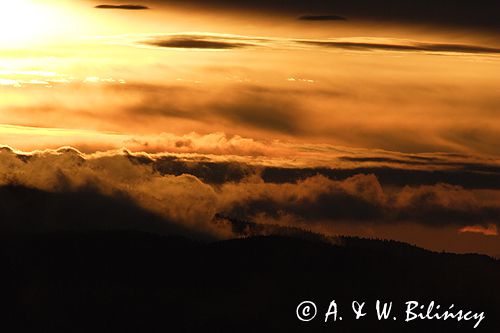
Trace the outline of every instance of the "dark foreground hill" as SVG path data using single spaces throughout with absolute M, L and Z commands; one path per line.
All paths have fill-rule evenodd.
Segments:
M 485 256 L 433 253 L 401 243 L 344 238 L 342 244 L 334 245 L 318 241 L 281 237 L 258 237 L 211 243 L 204 243 L 178 237 L 159 236 L 142 232 L 108 231 L 91 231 L 4 235 L 1 244 L 1 301 L 7 310 L 2 311 L 1 324 L 9 327 L 8 332 L 424 332 L 500 332 L 500 262 Z M 460 321 L 416 320 L 405 323 L 404 302 L 414 300 L 426 305 L 432 300 L 447 308 L 453 303 L 457 309 L 485 312 L 486 319 L 474 330 L 475 321 Z M 305 300 L 316 302 L 318 316 L 310 322 L 300 322 L 296 315 L 296 307 Z M 375 303 L 377 299 L 394 302 L 390 320 L 380 321 L 376 320 Z M 331 300 L 336 300 L 343 321 L 324 323 L 326 311 Z M 356 321 L 350 307 L 353 300 L 366 301 L 366 317 Z

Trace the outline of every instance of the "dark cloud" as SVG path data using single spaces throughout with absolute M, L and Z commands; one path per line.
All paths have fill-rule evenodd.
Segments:
M 328 41 L 317 41 L 303 40 L 305 41 L 300 41 L 300 43 L 322 47 L 334 48 L 351 50 L 368 51 L 373 50 L 413 52 L 417 51 L 428 52 L 476 53 L 489 53 L 496 54 L 500 53 L 500 49 L 473 45 L 457 44 L 420 43 L 404 44 L 367 43 L 363 42 Z
M 402 167 L 376 166 L 362 166 L 349 169 L 347 168 L 287 168 L 271 167 L 265 168 L 262 172 L 262 177 L 266 182 L 273 183 L 283 183 L 294 181 L 302 180 L 315 175 L 322 175 L 330 179 L 337 180 L 343 180 L 358 174 L 374 174 L 383 186 L 394 186 L 401 187 L 406 186 L 433 185 L 441 183 L 451 184 L 463 187 L 467 189 L 489 189 L 496 190 L 500 189 L 500 173 L 496 172 L 487 172 L 467 170 L 465 168 L 432 170 L 430 165 L 428 170 L 416 169 L 410 169 Z
M 402 41 L 392 40 L 386 43 L 383 38 L 378 41 L 337 40 L 333 39 L 321 40 L 306 39 L 300 40 L 291 39 L 285 42 L 282 40 L 276 40 L 272 38 L 259 38 L 248 36 L 228 36 L 187 34 L 189 35 L 168 35 L 161 37 L 152 36 L 149 40 L 139 41 L 138 44 L 167 48 L 204 49 L 237 49 L 253 47 L 295 48 L 298 44 L 319 47 L 343 49 L 357 51 L 371 51 L 376 50 L 402 52 L 422 52 L 455 53 L 500 54 L 500 48 L 477 45 L 461 44 L 429 43 L 414 41 Z M 342 20 L 336 16 L 302 16 L 300 20 Z
M 221 185 L 228 182 L 240 182 L 245 178 L 256 173 L 257 169 L 247 164 L 232 162 L 192 162 L 179 160 L 178 158 L 172 157 L 164 157 L 150 162 L 154 164 L 154 169 L 164 175 L 170 174 L 179 176 L 183 174 L 190 174 L 200 179 L 207 184 Z
M 214 111 L 216 110 L 227 119 L 236 123 L 244 123 L 252 127 L 276 131 L 287 134 L 297 134 L 303 131 L 299 124 L 299 118 L 296 112 L 299 108 L 291 103 L 277 98 L 273 104 L 272 99 L 256 95 L 255 99 L 247 98 L 237 99 L 224 103 L 214 105 Z
M 486 204 L 476 198 L 469 192 L 460 187 L 447 184 L 439 184 L 434 186 L 422 186 L 415 188 L 406 187 L 398 194 L 396 214 L 395 218 L 402 221 L 409 220 L 419 221 L 419 223 L 429 224 L 435 226 L 445 225 L 449 224 L 462 226 L 494 224 L 500 228 L 500 206 Z
M 221 0 L 152 0 L 151 3 L 169 5 L 174 5 L 186 7 L 199 7 L 207 9 L 253 11 L 268 14 L 283 15 L 296 14 L 303 15 L 313 13 L 317 15 L 327 15 L 331 13 L 349 18 L 353 20 L 359 20 L 372 21 L 378 23 L 396 22 L 401 23 L 427 25 L 444 25 L 469 29 L 474 28 L 485 29 L 495 33 L 499 33 L 500 23 L 500 3 L 496 0 L 485 0 L 481 1 L 461 0 L 413 1 L 385 0 L 376 1 L 364 0 L 353 0 L 349 1 L 333 0 L 313 0 L 309 1 L 295 0 L 245 0 L 241 1 Z
M 385 215 L 383 211 L 384 207 L 377 201 L 368 200 L 360 196 L 338 189 L 307 195 L 299 195 L 298 192 L 294 193 L 292 188 L 284 184 L 283 186 L 271 187 L 275 192 L 269 188 L 263 189 L 262 193 L 258 192 L 256 196 L 246 200 L 242 198 L 241 200 L 234 203 L 230 210 L 226 212 L 229 216 L 235 216 L 245 219 L 253 220 L 257 216 L 263 214 L 266 216 L 279 221 L 282 216 L 290 215 L 294 217 L 312 224 L 316 222 L 328 220 L 333 223 L 336 221 L 363 221 L 368 222 L 381 220 Z M 317 180 L 325 185 L 324 179 L 318 178 L 308 178 L 304 182 L 314 182 Z M 289 196 L 281 197 L 281 190 L 289 192 Z M 299 181 L 297 189 L 304 183 Z
M 145 10 L 149 9 L 149 7 L 141 5 L 98 5 L 94 7 L 98 9 L 112 9 L 131 10 Z
M 257 42 L 268 41 L 268 39 L 262 38 L 257 38 L 241 36 L 228 36 L 205 34 L 179 34 L 177 35 L 153 36 L 147 40 L 139 41 L 139 44 L 154 46 L 162 48 L 174 48 L 197 49 L 232 49 L 252 47 L 258 46 Z
M 374 174 L 382 186 L 395 187 L 430 185 L 444 183 L 470 189 L 500 190 L 500 169 L 498 165 L 482 163 L 466 163 L 438 161 L 425 163 L 420 161 L 415 157 L 411 159 L 380 157 L 340 157 L 339 161 L 354 162 L 358 165 L 350 168 L 344 167 L 327 168 L 323 167 L 296 168 L 272 166 L 258 166 L 242 162 L 187 161 L 174 156 L 160 157 L 153 159 L 130 155 L 129 158 L 136 163 L 152 165 L 154 169 L 164 175 L 175 175 L 190 174 L 209 184 L 219 185 L 229 182 L 239 182 L 252 175 L 259 175 L 264 182 L 276 184 L 295 183 L 317 175 L 323 176 L 331 180 L 341 181 L 359 174 Z
M 399 164 L 429 166 L 431 165 L 436 166 L 443 166 L 448 168 L 448 170 L 495 174 L 500 174 L 500 165 L 495 164 L 468 162 L 447 161 L 443 159 L 432 158 L 428 158 L 417 156 L 413 156 L 408 159 L 400 158 L 402 159 L 394 158 L 372 157 L 342 157 L 339 159 L 354 162 L 375 162 Z
M 385 191 L 374 175 L 358 174 L 341 181 L 334 181 L 322 176 L 314 176 L 294 184 L 267 184 L 241 183 L 237 185 L 226 185 L 224 189 L 228 196 L 224 214 L 242 219 L 273 222 L 292 225 L 313 226 L 318 223 L 333 226 L 339 223 L 373 224 L 377 225 L 407 223 L 415 223 L 435 227 L 446 226 L 463 227 L 473 225 L 487 226 L 492 225 L 500 226 L 500 205 L 483 202 L 472 192 L 457 186 L 442 184 L 427 186 L 405 187 L 396 191 Z
M 164 40 L 158 40 L 150 42 L 145 42 L 144 44 L 165 48 L 176 48 L 199 49 L 231 49 L 242 48 L 250 46 L 250 44 L 242 43 L 235 43 L 220 41 L 210 40 L 193 37 L 193 38 L 184 37 L 184 38 L 177 37 Z
M 335 15 L 304 15 L 299 17 L 299 20 L 310 21 L 341 21 L 346 20 L 346 18 L 341 16 Z
M 176 94 L 166 90 L 149 93 L 145 99 L 135 106 L 129 108 L 125 111 L 131 116 L 136 117 L 153 116 L 186 119 L 199 121 L 204 120 L 228 125 L 243 124 L 248 127 L 275 131 L 287 134 L 296 134 L 304 131 L 300 124 L 301 107 L 299 101 L 290 92 L 275 96 L 274 91 L 266 89 L 258 89 L 252 86 L 245 86 L 239 88 L 237 93 L 230 91 L 223 92 L 214 90 L 209 91 L 193 89 L 190 93 L 193 100 L 185 99 L 178 102 Z M 186 101 L 192 104 L 194 100 L 195 105 L 185 105 Z

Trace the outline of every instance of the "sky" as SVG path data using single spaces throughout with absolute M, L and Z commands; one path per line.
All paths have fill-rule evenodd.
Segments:
M 500 7 L 498 1 L 449 0 L 404 2 L 391 0 L 315 1 L 223 1 L 164 1 L 21 0 L 3 2 L 0 14 L 0 119 L 0 184 L 5 186 L 13 183 L 48 191 L 79 191 L 90 184 L 100 192 L 113 197 L 118 191 L 138 205 L 175 223 L 222 238 L 235 237 L 234 230 L 214 221 L 218 215 L 259 223 L 263 228 L 277 226 L 299 228 L 332 236 L 340 234 L 401 240 L 437 251 L 476 252 L 500 256 L 498 229 L 500 223 Z

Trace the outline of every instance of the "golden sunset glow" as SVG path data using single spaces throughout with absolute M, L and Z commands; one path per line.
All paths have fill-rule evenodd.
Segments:
M 500 145 L 500 45 L 494 21 L 481 12 L 465 17 L 453 12 L 445 21 L 432 14 L 417 22 L 401 3 L 388 18 L 386 12 L 368 3 L 369 10 L 343 3 L 336 12 L 330 3 L 310 7 L 299 1 L 292 1 L 289 8 L 279 10 L 275 3 L 244 1 L 228 5 L 223 1 L 140 1 L 136 4 L 92 1 L 19 0 L 3 2 L 0 14 L 0 143 L 10 155 L 44 151 L 37 163 L 67 154 L 58 147 L 72 147 L 82 158 L 114 168 L 106 163 L 116 158 L 126 164 L 122 181 L 133 182 L 144 191 L 129 193 L 144 208 L 185 223 L 194 216 L 167 206 L 154 204 L 172 195 L 162 188 L 150 198 L 147 189 L 168 181 L 148 172 L 148 166 L 137 168 L 121 160 L 126 156 L 146 156 L 156 163 L 168 156 L 186 163 L 234 163 L 245 177 L 235 178 L 218 176 L 215 186 L 193 167 L 187 172 L 201 192 L 199 217 L 206 222 L 221 212 L 239 215 L 235 207 L 245 206 L 241 217 L 263 225 L 288 225 L 330 235 L 338 233 L 399 239 L 439 249 L 435 235 L 450 235 L 449 248 L 458 251 L 499 252 L 496 213 L 500 208 L 497 201 L 486 198 L 500 198 Z M 356 214 L 356 210 L 336 214 L 329 211 L 310 220 L 296 206 L 325 197 L 333 198 L 341 192 L 358 205 L 371 204 L 373 215 Z M 70 157 L 59 168 L 77 174 L 66 178 L 81 185 L 81 175 L 92 174 L 105 192 L 115 187 L 128 193 L 129 189 L 118 181 L 109 183 L 99 168 L 88 171 Z M 16 174 L 14 178 L 45 191 L 57 189 L 51 174 L 38 178 L 35 184 Z M 252 208 L 266 196 L 278 213 Z M 414 6 L 415 13 L 426 13 L 426 7 Z M 471 242 L 460 241 L 478 236 L 485 239 Z M 442 221 L 432 220 L 436 210 Z
M 2 9 L 0 12 L 0 47 L 4 48 L 15 47 L 24 47 L 39 43 L 45 38 L 56 31 L 58 22 L 61 18 L 57 14 L 55 9 L 48 6 L 46 1 L 28 0 L 18 0 L 16 1 L 7 1 L 2 4 Z
M 500 275 L 500 0 L 0 0 L 0 295 L 2 332 L 236 332 L 500 332 L 498 283 Z

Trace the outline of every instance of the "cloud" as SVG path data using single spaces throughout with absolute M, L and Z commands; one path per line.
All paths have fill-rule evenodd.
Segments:
M 500 54 L 500 48 L 469 44 L 429 43 L 411 40 L 382 38 L 360 38 L 354 37 L 350 38 L 324 39 L 294 39 L 272 38 L 223 34 L 213 34 L 185 33 L 181 34 L 149 35 L 127 36 L 123 42 L 138 46 L 145 45 L 163 48 L 196 49 L 238 49 L 259 47 L 273 49 L 288 49 L 292 50 L 304 46 L 328 48 L 362 52 L 373 51 L 410 52 L 447 53 L 480 54 Z M 302 16 L 301 20 L 317 21 L 326 20 L 342 20 L 333 16 Z
M 498 229 L 496 225 L 493 224 L 486 227 L 477 225 L 467 226 L 460 229 L 461 234 L 462 233 L 477 233 L 482 234 L 488 236 L 498 236 Z
M 310 145 L 293 145 L 277 141 L 263 142 L 237 136 L 231 137 L 219 132 L 204 136 L 194 133 L 189 135 L 177 136 L 164 134 L 156 138 L 150 138 L 151 141 L 135 142 L 134 151 L 150 150 L 150 154 L 129 157 L 139 160 L 136 162 L 151 164 L 154 169 L 162 174 L 172 174 L 177 175 L 192 174 L 206 183 L 219 185 L 228 182 L 239 182 L 255 174 L 266 183 L 282 184 L 287 183 L 296 183 L 317 175 L 333 180 L 344 180 L 359 174 L 373 174 L 383 187 L 396 187 L 430 185 L 444 183 L 472 190 L 500 190 L 500 166 L 497 159 L 485 159 L 466 155 L 446 154 L 405 154 L 394 152 L 375 152 L 367 150 Z M 306 150 L 313 151 L 320 148 L 324 151 L 319 157 L 315 152 L 307 153 Z M 324 160 L 329 160 L 330 167 L 324 166 Z
M 90 158 L 76 150 L 71 148 L 41 151 L 21 156 L 15 152 L 4 149 L 0 154 L 0 186 L 18 186 L 36 189 L 41 191 L 58 193 L 77 192 L 90 188 L 99 195 L 113 198 L 117 196 L 123 196 L 134 202 L 137 206 L 180 226 L 201 233 L 217 233 L 212 227 L 211 221 L 215 213 L 214 204 L 216 198 L 212 188 L 203 183 L 193 176 L 185 174 L 179 176 L 161 175 L 153 170 L 152 166 L 144 164 L 138 164 L 131 160 L 126 153 L 104 153 Z
M 341 16 L 335 15 L 303 15 L 298 18 L 299 20 L 310 21 L 343 21 L 347 20 L 346 18 Z
M 288 168 L 272 167 L 265 168 L 262 172 L 262 177 L 266 182 L 275 183 L 282 183 L 301 180 L 319 174 L 331 179 L 345 179 L 353 176 L 357 174 L 371 174 L 376 175 L 378 180 L 385 186 L 406 186 L 431 185 L 443 182 L 463 187 L 469 189 L 500 189 L 499 172 L 487 173 L 479 171 L 468 171 L 463 169 L 457 165 L 456 169 L 452 168 L 437 170 L 433 170 L 432 164 L 423 169 L 399 166 L 361 166 L 350 168 L 307 168 L 301 169 L 297 168 L 293 169 Z
M 252 233 L 285 232 L 279 228 L 292 228 L 291 233 L 298 229 L 333 235 L 339 230 L 355 232 L 356 228 L 383 228 L 408 224 L 434 229 L 446 228 L 454 231 L 454 235 L 487 230 L 481 234 L 496 237 L 487 231 L 500 227 L 500 190 L 478 190 L 442 183 L 430 185 L 385 185 L 373 174 L 356 173 L 346 178 L 338 177 L 335 169 L 331 170 L 331 177 L 305 173 L 300 168 L 295 171 L 304 175 L 299 179 L 280 183 L 267 181 L 263 175 L 266 167 L 233 161 L 208 161 L 192 156 L 166 156 L 162 154 L 133 153 L 126 151 L 114 151 L 84 154 L 70 147 L 54 150 L 36 151 L 29 153 L 16 152 L 8 148 L 0 149 L 0 197 L 5 209 L 1 209 L 3 228 L 35 230 L 54 229 L 131 228 L 167 233 L 172 232 L 201 237 L 224 238 L 240 235 L 247 224 L 238 226 L 219 217 L 227 217 L 253 223 Z M 23 209 L 30 204 L 31 210 Z M 71 218 L 76 211 L 78 216 Z
M 55 148 L 63 144 L 72 145 L 88 153 L 124 148 L 140 154 L 140 159 L 149 162 L 159 173 L 181 175 L 187 172 L 211 184 L 219 184 L 229 180 L 239 181 L 247 176 L 258 173 L 264 182 L 271 183 L 278 183 L 296 182 L 315 175 L 320 175 L 335 180 L 347 179 L 357 174 L 373 174 L 383 186 L 414 186 L 444 183 L 460 186 L 466 189 L 500 189 L 500 163 L 498 158 L 468 154 L 446 153 L 425 153 L 411 154 L 392 151 L 353 148 L 317 143 L 293 143 L 286 141 L 260 139 L 227 134 L 220 132 L 201 134 L 194 132 L 182 135 L 163 133 L 156 135 L 119 135 L 88 131 L 81 132 L 61 129 L 1 127 L 4 133 L 12 132 L 18 142 L 43 149 L 48 148 Z M 7 134 L 2 134 L 1 141 L 12 141 Z M 138 110 L 144 112 L 162 112 L 155 110 Z M 68 134 L 67 138 L 60 134 Z M 96 141 L 89 141 L 90 137 Z
M 1 153 L 0 165 L 2 169 L 1 185 L 20 185 L 47 191 L 67 191 L 89 187 L 97 189 L 103 194 L 125 193 L 140 205 L 176 221 L 206 223 L 218 212 L 251 219 L 262 213 L 277 219 L 284 213 L 314 221 L 338 221 L 345 220 L 387 223 L 394 221 L 416 220 L 421 223 L 469 225 L 473 220 L 477 223 L 497 223 L 498 206 L 492 201 L 498 194 L 494 190 L 492 200 L 479 200 L 480 192 L 465 189 L 461 186 L 439 183 L 432 185 L 399 185 L 397 190 L 386 191 L 375 175 L 358 173 L 339 180 L 332 178 L 339 171 L 332 168 L 331 179 L 320 174 L 312 175 L 305 172 L 303 178 L 280 183 L 265 181 L 266 177 L 261 176 L 266 168 L 240 163 L 177 160 L 172 157 L 137 154 L 122 151 L 85 155 L 70 147 L 53 151 L 49 150 L 22 155 L 5 148 Z
M 406 186 L 397 190 L 385 190 L 374 175 L 358 174 L 346 179 L 337 181 L 320 176 L 313 176 L 295 183 L 272 184 L 255 181 L 225 184 L 221 190 L 220 210 L 226 215 L 248 220 L 309 228 L 320 225 L 334 230 L 336 224 L 341 223 L 386 225 L 387 224 L 416 223 L 433 227 L 454 226 L 458 228 L 468 226 L 473 223 L 484 226 L 499 225 L 500 204 L 493 202 L 487 202 L 481 199 L 481 194 L 448 184 L 425 185 L 412 187 Z M 499 193 L 495 192 L 495 197 L 499 198 Z
M 175 34 L 131 36 L 127 36 L 131 42 L 137 45 L 144 45 L 162 48 L 196 49 L 237 49 L 264 46 L 271 43 L 272 39 L 258 37 L 223 34 L 215 34 L 207 33 L 203 34 L 197 33 L 184 33 L 182 34 Z
M 145 10 L 149 9 L 149 7 L 141 5 L 98 5 L 94 7 L 98 9 L 112 9 L 131 10 Z
M 280 64 L 281 56 L 267 53 L 273 65 L 264 64 L 265 69 L 249 66 L 233 67 L 220 60 L 218 66 L 197 65 L 181 70 L 173 65 L 168 68 L 157 67 L 160 62 L 145 69 L 137 80 L 92 83 L 78 82 L 54 84 L 49 95 L 46 87 L 5 88 L 8 97 L 0 110 L 8 123 L 28 125 L 13 127 L 1 126 L 0 142 L 22 149 L 45 148 L 56 148 L 62 145 L 76 145 L 86 151 L 138 146 L 132 139 L 146 144 L 144 151 L 160 151 L 162 138 L 147 137 L 147 133 L 162 133 L 167 127 L 170 133 L 187 134 L 193 131 L 204 135 L 219 132 L 254 139 L 272 138 L 285 141 L 326 143 L 341 146 L 361 147 L 413 153 L 436 151 L 499 155 L 500 124 L 494 111 L 500 101 L 493 69 L 497 66 L 495 59 L 478 59 L 474 56 L 461 54 L 451 63 L 447 57 L 412 54 L 390 59 L 384 54 L 367 57 L 363 54 L 359 55 L 362 64 L 369 59 L 379 65 L 370 79 L 357 70 L 358 55 L 338 55 L 341 66 L 327 66 L 310 70 L 307 65 L 304 73 L 289 73 L 288 65 Z M 163 146 L 173 152 L 194 150 L 179 142 L 179 146 L 168 143 Z M 235 56 L 231 53 L 215 52 L 206 56 L 215 60 Z M 449 71 L 463 73 L 468 77 L 460 80 L 450 80 Z M 257 55 L 252 52 L 238 54 L 251 64 Z M 195 52 L 186 52 L 183 56 L 171 58 L 198 57 Z M 400 69 L 397 76 L 392 75 L 393 61 Z M 70 128 L 102 129 L 103 132 L 76 130 Z M 307 78 L 312 80 L 288 80 L 293 76 Z M 118 67 L 121 72 L 128 72 L 127 67 Z M 301 63 L 310 60 L 294 58 Z M 381 66 L 389 60 L 392 66 Z M 81 95 L 85 95 L 85 103 L 81 102 Z M 27 93 L 31 98 L 20 98 Z M 340 58 L 350 59 L 346 64 Z M 87 147 L 80 146 L 86 140 Z
M 192 95 L 193 99 L 180 98 L 172 91 L 161 90 L 149 94 L 145 94 L 145 98 L 135 105 L 126 109 L 124 113 L 130 117 L 155 117 L 184 119 L 197 121 L 204 120 L 211 122 L 216 120 L 221 124 L 244 124 L 245 127 L 250 128 L 269 130 L 289 134 L 295 134 L 302 133 L 305 129 L 300 124 L 300 117 L 301 111 L 300 101 L 289 92 L 278 97 L 272 90 L 251 86 L 244 86 L 235 91 L 222 91 L 215 88 L 208 90 L 187 92 L 183 95 Z
M 395 43 L 390 44 L 382 43 L 357 42 L 347 41 L 317 41 L 305 40 L 299 42 L 309 45 L 332 48 L 343 49 L 358 51 L 371 51 L 375 50 L 409 52 L 426 52 L 449 53 L 472 53 L 495 54 L 500 53 L 500 49 L 473 45 L 459 44 L 422 43 L 418 42 L 412 42 L 407 44 Z
M 209 123 L 212 131 L 235 133 L 249 137 L 269 137 L 287 140 L 291 137 L 307 140 L 318 140 L 339 145 L 364 147 L 409 152 L 431 152 L 435 151 L 498 154 L 498 146 L 491 144 L 499 139 L 498 124 L 492 121 L 491 109 L 497 99 L 493 89 L 479 89 L 474 86 L 464 86 L 463 82 L 453 83 L 447 86 L 429 85 L 422 86 L 415 82 L 404 84 L 404 80 L 372 82 L 356 86 L 348 78 L 343 81 L 334 80 L 309 84 L 291 82 L 276 84 L 233 83 L 208 85 L 203 83 L 186 86 L 182 94 L 173 86 L 164 86 L 152 91 L 141 90 L 137 100 L 123 108 L 120 121 L 132 126 L 136 124 L 159 124 L 155 131 L 162 130 L 160 124 L 189 124 L 184 127 L 188 130 L 203 131 Z M 433 109 L 433 123 L 420 116 L 422 112 L 430 113 Z M 410 124 L 404 120 L 408 117 L 414 119 Z M 393 112 L 396 107 L 402 112 Z M 298 85 L 297 89 L 292 89 L 292 85 Z
M 192 82 L 159 85 L 139 84 L 113 85 L 85 87 L 72 86 L 53 89 L 54 94 L 49 97 L 41 91 L 31 94 L 32 99 L 21 101 L 28 106 L 2 108 L 3 114 L 15 123 L 26 123 L 32 127 L 1 128 L 0 142 L 22 149 L 53 148 L 63 145 L 80 145 L 86 141 L 85 151 L 125 147 L 135 148 L 144 143 L 144 150 L 160 152 L 164 146 L 167 152 L 194 151 L 180 140 L 178 146 L 159 137 L 148 133 L 161 133 L 167 127 L 171 133 L 184 134 L 193 131 L 201 134 L 224 133 L 263 141 L 268 138 L 286 141 L 323 143 L 338 146 L 351 146 L 414 153 L 439 151 L 498 155 L 499 147 L 495 144 L 500 138 L 499 126 L 492 115 L 496 99 L 494 87 L 487 84 L 481 89 L 473 85 L 465 86 L 465 82 L 453 83 L 446 87 L 434 86 L 426 88 L 418 84 L 371 82 L 353 87 L 348 78 L 340 81 L 328 81 L 309 84 L 284 81 L 284 87 L 248 83 Z M 69 130 L 80 127 L 108 129 L 104 132 Z M 60 130 L 44 131 L 40 128 L 60 127 Z M 87 103 L 78 103 L 83 92 Z M 72 114 L 71 118 L 63 117 L 68 111 Z M 426 120 L 432 114 L 433 122 Z
M 154 41 L 149 42 L 145 42 L 145 44 L 159 47 L 164 48 L 174 48 L 197 49 L 229 49 L 242 48 L 252 46 L 251 44 L 220 41 L 210 40 L 194 37 L 191 38 L 187 37 L 174 37 L 169 39 L 162 39 Z
M 283 0 L 248 0 L 240 1 L 218 0 L 151 0 L 147 2 L 159 5 L 177 6 L 192 9 L 209 9 L 225 11 L 238 11 L 246 14 L 250 11 L 263 14 L 280 16 L 287 15 L 314 13 L 329 15 L 326 13 L 334 13 L 351 18 L 356 21 L 376 22 L 377 24 L 396 22 L 398 23 L 443 26 L 458 28 L 475 28 L 497 33 L 500 26 L 500 14 L 498 2 L 494 0 L 475 1 L 463 0 L 418 1 L 406 2 L 391 0 L 382 0 L 378 1 L 362 0 L 341 1 L 321 0 L 304 1 L 300 0 L 287 1 Z

